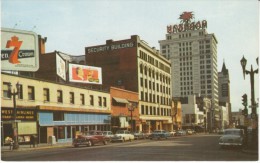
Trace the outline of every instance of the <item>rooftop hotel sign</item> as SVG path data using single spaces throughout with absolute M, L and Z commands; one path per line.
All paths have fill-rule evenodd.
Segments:
M 167 26 L 167 33 L 175 33 L 188 31 L 202 29 L 207 28 L 207 22 L 206 20 L 194 22 L 190 22 L 192 21 L 190 20 L 194 18 L 192 12 L 184 12 L 180 15 L 179 19 L 181 19 L 181 20 L 180 24 L 170 25 Z
M 38 38 L 37 34 L 33 32 L 26 31 L 13 29 L 1 28 L 1 66 L 2 70 L 6 70 L 25 71 L 37 71 L 39 67 L 39 55 Z

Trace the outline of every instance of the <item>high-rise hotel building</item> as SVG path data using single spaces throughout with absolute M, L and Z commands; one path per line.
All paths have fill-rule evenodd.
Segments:
M 145 132 L 158 129 L 173 130 L 171 104 L 172 106 L 171 83 L 171 66 L 169 61 L 160 55 L 158 50 L 149 46 L 146 42 L 140 39 L 138 35 L 133 35 L 130 39 L 120 40 L 119 41 L 107 40 L 106 44 L 94 46 L 85 47 L 86 59 L 86 64 L 103 68 L 102 69 L 102 89 L 108 89 L 112 86 L 139 93 L 138 94 L 139 98 L 138 105 L 140 120 L 133 119 L 136 127 L 137 125 L 137 130 Z
M 217 45 L 218 41 L 214 34 L 207 33 L 207 20 L 192 22 L 193 16 L 192 12 L 184 12 L 181 16 L 180 14 L 181 24 L 171 25 L 167 26 L 167 30 L 166 39 L 159 41 L 160 45 L 160 50 L 162 54 L 165 58 L 169 59 L 171 63 L 172 78 L 172 93 L 173 97 L 186 97 L 193 94 L 199 94 L 204 97 L 207 97 L 211 99 L 214 106 L 215 111 L 217 111 L 218 105 L 218 82 L 217 59 Z M 217 114 L 215 114 L 215 118 L 217 119 Z

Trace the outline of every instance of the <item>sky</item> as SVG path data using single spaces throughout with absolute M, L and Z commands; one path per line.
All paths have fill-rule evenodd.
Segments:
M 250 76 L 247 74 L 244 81 L 240 60 L 244 56 L 247 60 L 247 64 L 246 68 L 250 70 L 252 64 L 254 71 L 258 66 L 255 59 L 259 56 L 259 1 L 255 0 L 213 0 L 211 1 L 205 0 L 122 0 L 20 0 L 2 0 L 1 7 L 1 27 L 32 31 L 43 37 L 47 37 L 46 52 L 60 51 L 72 55 L 85 55 L 85 47 L 105 44 L 107 40 L 119 40 L 130 39 L 131 35 L 139 35 L 141 39 L 147 42 L 150 47 L 156 47 L 159 51 L 159 45 L 158 41 L 166 39 L 166 29 L 167 25 L 180 24 L 179 15 L 185 11 L 192 11 L 196 21 L 203 20 L 207 20 L 208 24 L 207 29 L 207 33 L 214 33 L 218 41 L 217 49 L 218 61 L 218 71 L 220 72 L 224 61 L 228 70 L 229 70 L 231 91 L 230 96 L 231 97 L 232 111 L 238 111 L 242 106 L 242 95 L 246 93 L 250 104 L 251 93 L 250 80 Z M 259 97 L 259 75 L 255 74 L 255 92 L 256 102 Z

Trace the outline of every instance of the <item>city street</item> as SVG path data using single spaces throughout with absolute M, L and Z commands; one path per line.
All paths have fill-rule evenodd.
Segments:
M 26 151 L 8 152 L 2 153 L 2 160 L 5 161 L 255 161 L 258 159 L 258 155 L 248 154 L 250 153 L 245 153 L 240 149 L 233 148 L 219 149 L 218 143 L 219 135 L 194 135 L 190 136 L 176 137 L 166 140 L 138 140 L 130 142 L 118 143 L 111 143 L 107 145 L 97 145 L 93 147 L 78 147 L 80 148 L 69 147 L 42 149 Z

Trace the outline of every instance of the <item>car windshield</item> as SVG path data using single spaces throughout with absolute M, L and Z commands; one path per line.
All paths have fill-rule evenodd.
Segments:
M 120 134 L 124 134 L 126 132 L 122 131 L 120 131 L 120 130 L 115 133 Z
M 223 133 L 226 135 L 240 135 L 241 133 L 241 131 L 239 130 L 227 130 Z

